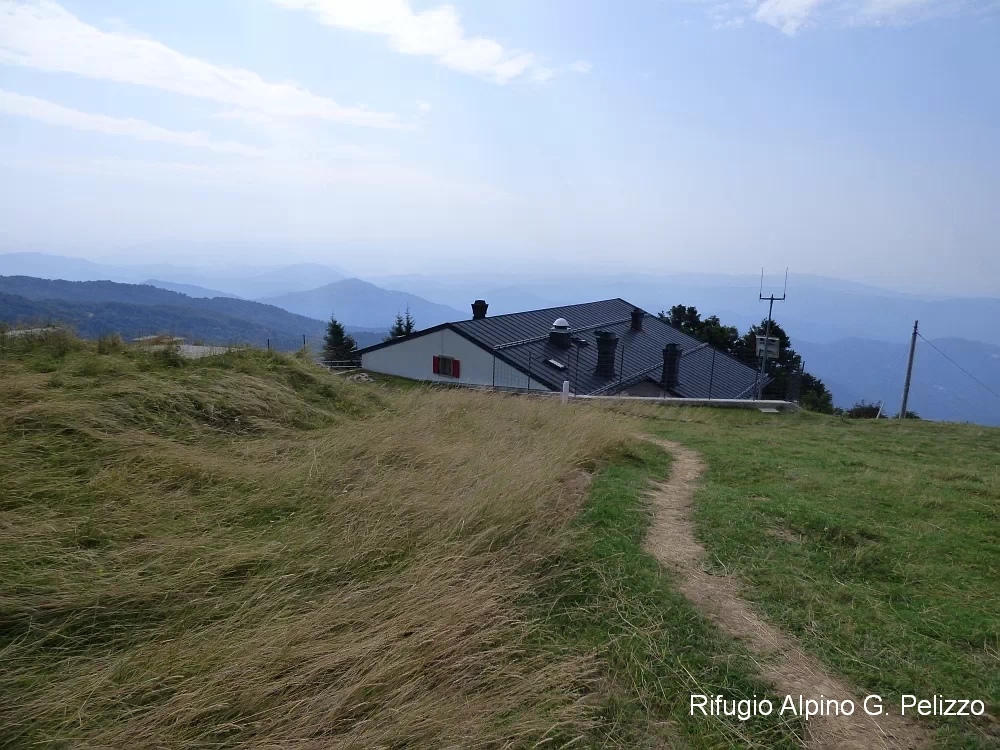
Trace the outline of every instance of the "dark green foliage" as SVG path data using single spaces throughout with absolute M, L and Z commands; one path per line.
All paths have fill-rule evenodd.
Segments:
M 341 362 L 356 359 L 357 346 L 354 338 L 346 333 L 344 326 L 332 316 L 327 326 L 327 330 L 324 340 L 324 356 L 325 360 Z
M 799 402 L 802 407 L 815 412 L 829 414 L 834 414 L 834 409 L 832 399 L 832 395 L 820 379 L 803 370 L 801 374 L 800 393 L 800 398 Z
M 697 339 L 708 343 L 715 348 L 732 354 L 739 336 L 738 328 L 732 326 L 724 326 L 718 317 L 713 315 L 703 321 L 695 306 L 674 305 L 668 314 L 662 311 L 658 314 L 659 318 Z
M 770 332 L 771 338 L 779 338 L 780 352 L 777 360 L 769 360 L 767 364 L 767 374 L 771 381 L 764 389 L 763 397 L 783 400 L 797 397 L 802 406 L 810 410 L 829 414 L 833 413 L 832 395 L 820 379 L 803 371 L 801 357 L 792 349 L 790 340 L 781 326 L 772 320 Z M 657 316 L 662 320 L 697 339 L 708 343 L 715 348 L 733 355 L 748 364 L 760 364 L 756 354 L 756 336 L 766 335 L 767 325 L 766 319 L 758 326 L 753 326 L 742 337 L 735 326 L 724 326 L 716 315 L 703 319 L 695 306 L 673 305 L 668 313 L 661 311 Z
M 398 313 L 388 335 L 384 340 L 387 341 L 413 333 L 416 329 L 415 324 L 415 320 L 411 315 L 408 306 L 406 309 L 405 316 Z
M 879 403 L 871 403 L 864 400 L 855 403 L 853 407 L 845 411 L 844 415 L 850 418 L 861 419 L 875 419 L 880 415 L 881 407 Z

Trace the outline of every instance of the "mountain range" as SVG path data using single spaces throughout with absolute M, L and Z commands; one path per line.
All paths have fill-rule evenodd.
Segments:
M 165 279 L 163 283 L 207 287 L 206 291 L 222 290 L 212 296 L 234 296 L 250 299 L 284 294 L 313 288 L 345 278 L 344 273 L 327 265 L 312 263 L 302 263 L 264 267 L 245 266 L 200 268 L 167 264 L 151 264 L 123 265 L 96 263 L 88 260 L 32 252 L 0 254 L 0 275 L 52 278 L 74 281 L 111 280 L 123 283 L 136 284 L 152 279 Z
M 407 309 L 420 328 L 425 328 L 445 322 L 463 319 L 469 315 L 449 306 L 434 303 L 413 294 L 385 289 L 359 279 L 352 278 L 338 281 L 318 288 L 259 300 L 298 314 L 327 320 L 332 314 L 342 322 L 348 322 L 352 325 L 389 328 L 397 314 L 403 314 Z

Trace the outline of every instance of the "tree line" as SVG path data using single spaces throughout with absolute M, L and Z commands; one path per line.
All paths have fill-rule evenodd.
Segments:
M 799 391 L 799 401 L 801 406 L 810 410 L 830 414 L 835 412 L 830 391 L 820 379 L 803 370 L 801 356 L 792 348 L 790 338 L 781 326 L 771 319 L 770 336 L 779 340 L 779 357 L 767 360 L 766 375 L 771 379 L 764 389 L 764 396 L 783 400 L 787 397 L 792 378 L 800 378 Z M 765 335 L 768 321 L 764 318 L 759 325 L 752 326 L 742 336 L 737 327 L 724 325 L 716 314 L 703 319 L 695 306 L 674 305 L 668 312 L 660 311 L 658 317 L 683 332 L 745 362 L 757 361 L 756 337 Z
M 356 360 L 358 348 L 355 339 L 347 333 L 345 327 L 333 315 L 328 323 L 324 340 L 323 357 L 328 361 L 346 362 Z M 398 312 L 388 335 L 382 341 L 387 341 L 413 333 L 416 329 L 416 322 L 407 306 L 404 315 Z

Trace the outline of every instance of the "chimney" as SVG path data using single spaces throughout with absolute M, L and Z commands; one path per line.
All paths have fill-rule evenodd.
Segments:
M 479 320 L 485 318 L 487 314 L 488 304 L 485 300 L 477 299 L 472 304 L 473 320 Z
M 634 332 L 638 332 L 642 331 L 642 321 L 645 314 L 644 311 L 638 308 L 634 308 L 631 314 L 631 330 Z
M 549 339 L 550 343 L 559 348 L 568 349 L 571 345 L 571 339 L 568 320 L 562 318 L 558 318 L 554 322 L 550 330 Z
M 676 344 L 672 343 L 666 345 L 663 351 L 662 385 L 665 390 L 672 391 L 676 389 L 678 385 L 679 369 L 679 363 L 682 350 Z
M 610 377 L 615 374 L 615 356 L 619 338 L 612 332 L 599 330 L 595 332 L 597 344 L 597 363 L 596 374 L 600 376 Z

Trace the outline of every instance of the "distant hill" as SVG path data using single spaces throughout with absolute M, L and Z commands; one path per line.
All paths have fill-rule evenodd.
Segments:
M 470 315 L 448 306 L 430 302 L 416 295 L 384 289 L 359 279 L 347 279 L 307 291 L 267 298 L 261 301 L 301 315 L 326 319 L 332 314 L 345 324 L 376 328 L 387 328 L 392 325 L 397 313 L 403 313 L 408 307 L 419 328 L 425 328 L 444 322 L 464 319 Z
M 238 295 L 206 288 L 191 284 L 186 284 L 163 281 L 155 279 L 146 279 L 142 284 L 180 293 L 190 297 L 201 298 L 227 297 L 238 298 Z
M 125 264 L 97 263 L 82 259 L 30 252 L 0 254 L 0 275 L 19 276 L 76 281 L 90 281 L 107 280 L 123 283 L 138 284 L 149 279 L 158 279 L 165 283 L 190 285 L 215 290 L 223 290 L 222 294 L 250 299 L 310 289 L 345 278 L 345 274 L 338 269 L 319 263 L 300 263 L 276 266 L 235 266 L 208 268 L 177 266 L 165 263 L 149 264 Z M 212 257 L 210 248 L 206 248 L 205 257 Z M 275 250 L 275 256 L 280 257 L 280 250 Z
M 196 298 L 151 286 L 123 284 L 107 281 L 80 282 L 0 276 L 0 293 L 5 294 L 5 303 L 0 312 L 0 319 L 9 322 L 34 319 L 59 320 L 74 325 L 82 336 L 91 336 L 114 330 L 128 336 L 159 332 L 171 332 L 216 343 L 239 341 L 264 345 L 267 339 L 288 340 L 287 349 L 301 344 L 302 336 L 313 339 L 322 335 L 326 327 L 322 321 L 294 314 L 274 306 L 232 298 Z
M 108 267 L 85 259 L 30 252 L 0 254 L 0 275 L 19 276 L 28 276 L 44 278 L 62 278 L 68 280 L 84 280 L 110 278 Z
M 792 342 L 802 356 L 808 370 L 823 380 L 833 393 L 835 405 L 847 408 L 862 399 L 874 402 L 885 398 L 888 413 L 898 413 L 904 381 L 908 345 L 853 338 L 829 343 Z M 918 339 L 908 408 L 925 418 L 1000 426 L 1000 399 L 984 389 L 922 340 Z M 996 392 L 1000 394 L 1000 346 L 957 338 L 933 339 L 931 343 Z
M 212 344 L 245 343 L 264 347 L 269 341 L 272 349 L 293 350 L 301 346 L 303 334 L 314 347 L 323 333 L 323 324 L 309 319 L 294 332 L 291 328 L 279 329 L 232 315 L 171 305 L 145 305 L 115 302 L 75 302 L 55 299 L 33 300 L 0 292 L 0 320 L 12 323 L 22 322 L 59 323 L 70 325 L 81 337 L 92 338 L 114 332 L 130 339 L 157 333 L 167 333 Z

